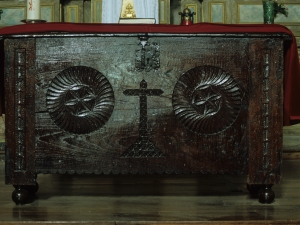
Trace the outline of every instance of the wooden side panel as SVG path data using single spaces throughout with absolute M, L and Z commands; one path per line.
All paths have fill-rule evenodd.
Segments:
M 5 62 L 6 66 L 5 71 L 5 80 L 6 134 L 6 183 L 19 184 L 19 185 L 28 184 L 33 184 L 35 173 L 35 168 L 34 166 L 35 156 L 34 152 L 35 148 L 34 136 L 35 138 L 35 119 L 34 115 L 35 109 L 34 101 L 35 83 L 35 39 L 31 38 L 32 39 L 24 39 L 21 41 L 17 39 L 11 39 L 5 40 Z
M 251 74 L 250 83 L 251 91 L 249 105 L 249 183 L 259 183 L 269 184 L 278 183 L 281 177 L 280 170 L 282 150 L 282 145 L 283 97 L 283 90 L 282 86 L 283 80 L 283 44 L 281 39 L 268 39 L 250 44 L 251 54 Z

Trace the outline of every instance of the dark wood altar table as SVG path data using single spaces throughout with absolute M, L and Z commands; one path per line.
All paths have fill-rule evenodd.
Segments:
M 224 25 L 203 23 L 190 26 L 154 25 L 141 25 L 46 23 L 22 25 L 0 29 L 0 34 L 3 38 L 1 55 L 5 58 L 4 71 L 6 130 L 6 184 L 14 184 L 13 200 L 18 204 L 25 203 L 29 194 L 34 194 L 37 190 L 36 175 L 40 173 L 119 174 L 188 174 L 211 173 L 248 174 L 249 192 L 257 192 L 261 203 L 272 203 L 275 196 L 271 188 L 275 184 L 280 182 L 281 176 L 280 168 L 282 156 L 282 127 L 300 119 L 299 95 L 300 85 L 299 60 L 294 36 L 287 28 L 277 25 Z

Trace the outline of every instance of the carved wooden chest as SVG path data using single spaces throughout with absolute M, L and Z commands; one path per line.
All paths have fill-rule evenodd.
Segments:
M 28 194 L 37 191 L 36 174 L 41 173 L 151 174 L 156 173 L 213 173 L 248 174 L 249 191 L 260 188 L 260 202 L 273 202 L 274 194 L 270 188 L 273 184 L 279 182 L 282 145 L 283 65 L 284 40 L 287 35 L 281 34 L 166 34 L 153 33 L 127 34 L 71 34 L 55 33 L 53 34 L 19 35 L 6 37 L 4 41 L 5 51 L 6 135 L 7 140 L 6 155 L 6 183 L 14 185 L 13 200 L 17 203 L 24 203 Z

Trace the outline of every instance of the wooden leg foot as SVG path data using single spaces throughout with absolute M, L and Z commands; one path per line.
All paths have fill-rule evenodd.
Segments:
M 24 204 L 28 201 L 28 192 L 26 190 L 21 188 L 21 186 L 17 186 L 13 192 L 12 193 L 12 199 L 17 205 Z
M 271 187 L 274 185 L 263 185 L 262 189 L 260 190 L 258 194 L 259 202 L 265 204 L 269 204 L 273 202 L 275 198 L 275 194 Z
M 35 185 L 20 185 L 21 189 L 23 189 L 27 191 L 29 195 L 33 195 L 36 194 L 39 189 L 39 186 L 37 182 L 35 182 Z
M 33 195 L 36 194 L 39 189 L 39 186 L 37 182 L 36 181 L 36 176 L 34 180 L 35 184 L 36 185 L 15 185 L 13 186 L 17 189 L 19 186 L 22 189 L 27 191 L 29 195 Z

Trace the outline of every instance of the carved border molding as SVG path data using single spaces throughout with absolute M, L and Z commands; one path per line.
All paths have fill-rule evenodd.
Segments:
M 270 58 L 269 51 L 265 50 L 263 57 L 264 62 L 263 79 L 263 86 L 262 84 L 263 90 L 263 99 L 262 97 L 263 103 L 262 113 L 263 119 L 263 132 L 262 130 L 263 136 L 262 135 L 263 141 L 263 159 L 264 157 L 263 164 L 263 169 L 267 169 L 269 166 L 269 162 L 268 164 L 267 158 L 269 158 L 269 152 L 270 146 L 269 139 L 269 135 L 270 111 L 270 96 L 269 90 L 270 90 L 269 86 L 270 66 L 270 61 L 269 63 Z
M 26 151 L 25 144 L 25 136 L 26 118 L 25 103 L 26 105 L 25 99 L 26 93 L 25 89 L 26 83 L 26 49 L 15 49 L 15 67 L 16 65 L 15 74 L 15 111 L 16 109 L 15 116 L 15 138 L 16 142 L 15 167 L 15 172 L 22 171 L 26 169 L 25 160 Z

